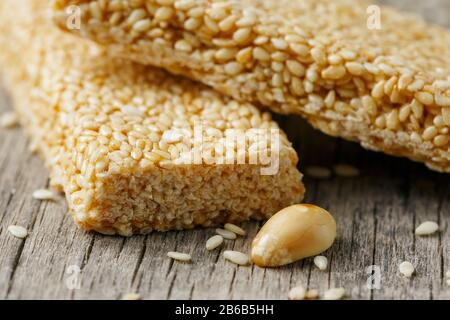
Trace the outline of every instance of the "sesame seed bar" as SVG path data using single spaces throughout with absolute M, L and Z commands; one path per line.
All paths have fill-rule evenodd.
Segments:
M 209 85 L 218 91 L 240 100 L 266 106 L 276 112 L 302 115 L 314 126 L 331 135 L 359 142 L 363 147 L 422 162 L 436 171 L 450 172 L 450 62 L 450 31 L 426 24 L 420 17 L 399 12 L 392 8 L 374 6 L 359 0 L 254 0 L 228 1 L 194 0 L 54 0 L 54 19 L 60 27 L 107 45 L 111 53 L 143 63 L 163 67 L 173 73 L 185 75 Z M 70 28 L 65 10 L 72 4 L 77 4 L 81 14 L 81 28 Z
M 54 27 L 40 0 L 1 0 L 0 6 L 0 72 L 6 86 L 10 91 L 21 122 L 50 170 L 52 185 L 65 192 L 69 210 L 76 223 L 84 229 L 127 236 L 135 234 L 212 225 L 227 222 L 239 222 L 251 218 L 260 219 L 269 217 L 283 207 L 302 200 L 304 191 L 300 174 L 296 167 L 298 156 L 282 132 L 279 136 L 258 139 L 248 134 L 244 143 L 247 158 L 251 152 L 260 151 L 261 143 L 278 144 L 279 168 L 272 174 L 262 174 L 263 163 L 212 163 L 202 154 L 200 162 L 190 163 L 182 159 L 195 136 L 195 122 L 200 122 L 206 130 L 213 130 L 213 134 L 205 136 L 202 145 L 207 151 L 219 143 L 226 129 L 267 129 L 279 131 L 269 114 L 260 112 L 256 107 L 224 97 L 200 84 L 169 75 L 164 71 L 109 57 L 106 52 L 95 44 L 62 32 Z

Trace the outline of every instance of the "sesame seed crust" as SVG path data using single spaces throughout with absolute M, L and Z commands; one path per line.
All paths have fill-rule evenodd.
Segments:
M 4 81 L 12 96 L 16 111 L 50 171 L 52 186 L 66 194 L 69 210 L 76 223 L 84 229 L 109 234 L 129 235 L 157 230 L 161 231 L 215 225 L 227 222 L 238 223 L 249 218 L 264 219 L 287 205 L 301 201 L 304 191 L 300 174 L 296 168 L 297 155 L 284 135 L 280 136 L 280 164 L 276 175 L 261 175 L 259 165 L 209 165 L 203 158 L 201 164 L 179 164 L 178 146 L 189 142 L 195 120 L 222 132 L 226 129 L 278 128 L 267 113 L 262 113 L 254 106 L 224 97 L 202 85 L 168 75 L 163 71 L 112 58 L 97 45 L 61 32 L 52 26 L 44 12 L 42 1 L 24 0 L 18 4 L 11 0 L 5 0 L 0 2 L 0 66 Z M 171 131 L 175 128 L 184 129 L 183 139 Z M 220 137 L 212 138 L 210 142 L 214 145 Z M 253 145 L 250 138 L 248 150 Z M 169 13 L 160 13 L 164 18 Z
M 55 0 L 53 8 L 55 22 L 64 29 L 67 16 L 64 10 L 68 5 L 79 4 L 82 12 L 81 34 L 108 46 L 111 53 L 143 63 L 163 67 L 173 73 L 184 75 L 210 85 L 218 91 L 237 99 L 266 106 L 275 112 L 301 114 L 314 126 L 333 136 L 339 136 L 359 142 L 363 147 L 422 162 L 436 171 L 450 172 L 450 66 L 446 58 L 450 55 L 450 32 L 441 28 L 428 25 L 419 17 L 402 13 L 387 7 L 381 7 L 381 30 L 370 30 L 367 25 L 367 2 L 352 0 L 253 0 L 231 1 L 197 0 Z

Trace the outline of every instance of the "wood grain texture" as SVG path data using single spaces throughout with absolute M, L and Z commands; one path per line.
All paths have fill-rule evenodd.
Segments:
M 300 153 L 302 169 L 311 164 L 330 166 L 336 163 L 350 163 L 361 169 L 362 175 L 356 178 L 333 178 L 326 180 L 305 179 L 307 190 L 306 202 L 315 203 L 331 211 L 339 224 L 337 242 L 325 253 L 331 265 L 327 272 L 318 271 L 310 258 L 278 269 L 263 269 L 256 267 L 238 267 L 224 260 L 222 254 L 225 249 L 248 251 L 252 239 L 260 226 L 256 221 L 244 224 L 249 233 L 248 237 L 226 242 L 221 249 L 210 252 L 204 248 L 205 241 L 214 233 L 214 228 L 179 232 L 157 233 L 129 238 L 112 237 L 83 232 L 76 227 L 66 213 L 66 206 L 62 195 L 57 202 L 43 202 L 32 199 L 31 194 L 36 189 L 48 186 L 48 177 L 41 160 L 28 151 L 27 141 L 20 129 L 0 130 L 0 299 L 116 299 L 129 292 L 137 292 L 146 299 L 285 299 L 290 288 L 298 283 L 322 291 L 330 287 L 341 286 L 347 288 L 347 296 L 352 299 L 450 299 L 450 290 L 445 283 L 445 271 L 450 268 L 450 236 L 448 228 L 450 221 L 450 176 L 431 172 L 420 164 L 364 150 L 356 144 L 328 137 L 312 129 L 297 117 L 277 117 Z M 446 0 L 415 1 L 409 0 L 384 0 L 408 10 L 423 13 L 431 22 L 450 26 L 450 2 Z M 431 237 L 414 237 L 414 229 L 425 220 L 438 221 L 442 231 Z M 368 275 L 366 267 L 377 264 L 381 271 L 381 289 L 369 290 L 366 285 Z M 398 263 L 407 259 L 416 266 L 417 272 L 411 279 L 404 279 L 398 275 Z M 172 262 L 165 254 L 173 250 L 192 253 L 194 259 L 191 264 Z M 31 234 L 24 240 L 16 239 L 8 233 L 7 226 L 16 223 L 27 228 Z M 74 277 L 73 266 L 80 268 L 80 289 L 69 289 Z M 5 93 L 0 93 L 0 112 L 7 110 L 9 106 Z

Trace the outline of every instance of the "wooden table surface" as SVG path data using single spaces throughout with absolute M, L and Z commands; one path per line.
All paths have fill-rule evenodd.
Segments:
M 450 299 L 450 290 L 445 283 L 445 272 L 450 268 L 450 176 L 429 171 L 423 165 L 364 150 L 356 144 L 328 137 L 312 129 L 297 117 L 280 119 L 301 158 L 300 168 L 313 164 L 331 166 L 336 163 L 349 163 L 361 169 L 361 176 L 354 178 L 333 178 L 326 180 L 304 179 L 307 187 L 306 201 L 327 208 L 335 216 L 338 226 L 338 237 L 332 248 L 325 253 L 329 260 L 329 271 L 319 271 L 309 258 L 282 268 L 266 269 L 255 267 L 239 267 L 223 260 L 222 251 L 228 249 L 248 251 L 252 239 L 261 224 L 254 222 L 243 224 L 249 233 L 248 237 L 226 242 L 222 249 L 209 252 L 203 247 L 206 239 L 215 233 L 213 228 L 179 232 L 158 233 L 128 238 L 115 237 L 83 232 L 76 227 L 66 212 L 66 205 L 62 195 L 57 202 L 43 202 L 32 199 L 32 191 L 48 186 L 48 176 L 41 160 L 28 151 L 27 140 L 20 129 L 0 130 L 0 299 L 116 299 L 129 292 L 137 292 L 145 299 L 285 299 L 291 286 L 299 284 L 324 291 L 327 287 L 346 287 L 348 299 Z M 405 0 L 387 1 L 408 10 L 423 13 L 429 21 L 450 26 L 450 0 L 409 1 Z M 438 221 L 442 232 L 430 237 L 414 237 L 414 229 L 425 220 Z M 166 253 L 173 250 L 193 253 L 193 264 L 174 263 L 166 257 Z M 369 275 L 366 268 L 372 265 L 379 267 L 381 278 L 380 288 L 371 290 L 366 285 Z M 410 279 L 402 278 L 398 272 L 398 264 L 405 260 L 411 261 L 416 267 L 416 274 Z M 25 240 L 14 238 L 6 229 L 13 223 L 24 226 L 31 232 Z M 0 113 L 10 108 L 5 94 L 0 94 Z M 81 282 L 80 288 L 76 288 L 77 279 Z

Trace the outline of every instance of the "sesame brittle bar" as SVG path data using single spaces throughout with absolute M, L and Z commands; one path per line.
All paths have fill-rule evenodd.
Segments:
M 21 121 L 50 171 L 52 185 L 65 192 L 70 212 L 76 223 L 84 229 L 110 234 L 126 235 L 212 225 L 225 222 L 238 222 L 253 218 L 260 219 L 268 217 L 287 205 L 301 201 L 304 191 L 300 174 L 296 167 L 298 156 L 282 132 L 278 135 L 246 134 L 255 130 L 280 132 L 268 113 L 263 113 L 250 104 L 237 102 L 189 80 L 174 77 L 164 71 L 109 57 L 105 51 L 93 43 L 67 34 L 54 27 L 42 7 L 42 1 L 24 0 L 19 1 L 1 0 L 0 6 L 0 72 L 11 94 Z M 243 150 L 240 156 L 244 163 L 221 158 L 219 151 L 211 152 L 223 140 L 226 130 L 241 130 L 246 135 L 241 149 L 234 145 L 231 150 Z M 250 163 L 248 158 L 264 145 L 276 145 L 277 169 L 269 174 L 261 174 L 266 165 L 258 162 Z M 204 128 L 201 143 L 202 150 L 207 152 L 189 162 L 197 123 Z
M 174 73 L 184 75 L 209 85 L 218 91 L 240 100 L 267 106 L 273 111 L 288 114 L 300 114 L 316 127 L 333 136 L 338 136 L 359 142 L 364 147 L 422 162 L 434 170 L 450 172 L 450 31 L 427 24 L 419 17 L 402 13 L 387 7 L 371 6 L 368 2 L 355 0 L 254 0 L 228 1 L 196 0 L 54 0 L 55 20 L 60 27 L 107 45 L 111 53 L 143 63 L 163 67 Z M 79 27 L 71 20 L 77 13 L 80 20 Z

